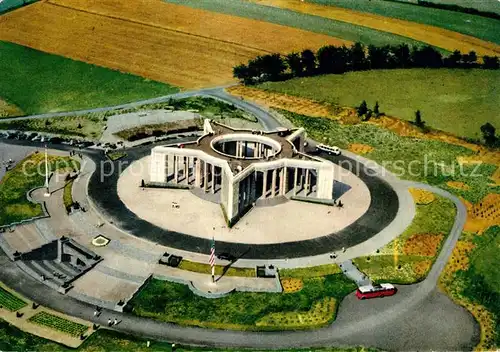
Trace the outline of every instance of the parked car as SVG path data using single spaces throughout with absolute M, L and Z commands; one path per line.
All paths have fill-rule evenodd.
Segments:
M 223 260 L 231 261 L 231 262 L 235 260 L 236 258 L 235 256 L 230 254 L 231 253 L 223 252 L 217 255 L 217 257 L 218 259 Z
M 357 298 L 362 300 L 372 298 L 388 296 L 392 296 L 397 292 L 397 288 L 396 288 L 391 284 L 386 283 L 382 284 L 376 284 L 363 286 L 359 287 L 356 293 Z

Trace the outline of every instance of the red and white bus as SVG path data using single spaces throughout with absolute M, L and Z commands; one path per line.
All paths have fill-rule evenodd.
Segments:
M 372 285 L 368 285 L 359 287 L 356 293 L 357 298 L 362 300 L 372 298 L 378 297 L 391 296 L 395 294 L 398 290 L 391 284 L 376 284 Z

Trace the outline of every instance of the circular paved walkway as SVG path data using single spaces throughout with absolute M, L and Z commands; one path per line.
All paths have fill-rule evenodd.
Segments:
M 353 223 L 339 231 L 315 239 L 282 243 L 264 244 L 251 244 L 217 241 L 217 251 L 222 252 L 228 252 L 238 256 L 244 254 L 244 259 L 277 259 L 302 257 L 318 255 L 358 245 L 376 235 L 393 222 L 398 213 L 400 201 L 398 195 L 388 182 L 376 175 L 374 171 L 366 167 L 362 162 L 344 155 L 336 157 L 325 154 L 320 156 L 342 166 L 349 164 L 352 170 L 356 170 L 356 174 L 367 186 L 371 196 L 371 200 L 368 210 Z M 159 244 L 169 247 L 192 252 L 208 254 L 210 250 L 210 240 L 175 231 L 171 231 L 153 224 L 141 218 L 127 208 L 118 195 L 117 183 L 121 172 L 133 162 L 148 155 L 151 147 L 145 146 L 127 150 L 127 156 L 112 164 L 104 161 L 104 156 L 93 155 L 93 159 L 96 164 L 96 170 L 90 179 L 88 193 L 90 198 L 101 213 L 124 231 Z M 139 187 L 139 185 L 130 185 L 130 187 Z

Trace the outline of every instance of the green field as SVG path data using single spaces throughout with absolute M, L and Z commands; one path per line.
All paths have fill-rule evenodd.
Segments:
M 48 340 L 24 332 L 0 319 L 0 350 L 4 351 L 23 352 L 29 351 L 46 352 L 152 352 L 171 352 L 171 342 L 162 342 L 136 337 L 108 330 L 99 330 L 86 339 L 80 347 L 75 349 L 66 347 Z M 374 352 L 379 351 L 374 348 L 352 347 L 312 348 L 277 350 L 272 350 L 276 352 Z M 192 347 L 177 345 L 176 351 L 181 352 L 253 352 L 264 352 L 264 350 L 228 349 L 223 349 L 196 347 Z M 147 348 L 147 340 L 149 340 L 151 345 Z
M 308 0 L 308 2 L 345 8 L 410 21 L 440 27 L 479 38 L 488 41 L 500 44 L 500 21 L 490 18 L 453 11 L 431 8 L 398 2 L 382 0 L 359 1 L 345 0 Z
M 438 141 L 402 137 L 388 130 L 369 124 L 363 123 L 355 125 L 343 125 L 331 119 L 310 117 L 281 110 L 279 111 L 296 126 L 305 128 L 308 135 L 311 139 L 346 149 L 352 143 L 368 144 L 375 149 L 364 156 L 382 165 L 403 179 L 423 182 L 443 188 L 474 203 L 480 200 L 490 193 L 500 193 L 500 187 L 491 185 L 490 178 L 498 167 L 494 165 L 484 163 L 480 166 L 472 165 L 460 167 L 456 159 L 459 156 L 473 155 L 472 151 L 463 147 Z M 445 184 L 449 181 L 457 181 L 465 183 L 471 189 L 461 190 L 450 188 Z
M 397 44 L 406 43 L 410 45 L 424 45 L 424 43 L 401 36 L 343 22 L 306 14 L 295 12 L 290 10 L 282 9 L 259 5 L 242 0 L 206 0 L 202 1 L 194 0 L 166 0 L 167 2 L 237 16 L 249 18 L 320 33 L 355 42 L 360 42 L 367 45 L 371 44 L 379 46 L 387 44 Z
M 35 204 L 27 200 L 26 193 L 33 188 L 43 186 L 45 178 L 45 167 L 43 153 L 36 153 L 28 157 L 22 161 L 13 169 L 6 173 L 0 184 L 0 221 L 0 225 L 4 225 L 42 215 L 42 209 L 40 204 Z M 79 168 L 78 162 L 66 157 L 57 157 L 49 156 L 49 168 L 52 173 L 56 170 L 69 168 L 74 171 Z
M 15 9 L 24 5 L 38 1 L 39 0 L 5 0 L 0 2 L 0 14 L 7 11 Z
M 17 106 L 28 115 L 42 113 L 78 110 L 120 104 L 170 94 L 178 91 L 178 89 L 163 83 L 156 82 L 128 74 L 45 53 L 15 44 L 0 41 L 0 71 L 2 75 L 0 82 L 0 98 L 5 100 Z
M 28 304 L 13 294 L 6 290 L 0 287 L 0 307 L 6 309 L 10 311 L 16 311 L 22 308 Z
M 415 269 L 415 265 L 420 262 L 427 261 L 434 262 L 441 248 L 442 244 L 451 230 L 455 218 L 456 212 L 454 204 L 450 201 L 437 195 L 435 200 L 429 204 L 423 205 L 416 205 L 416 214 L 411 224 L 397 239 L 392 241 L 388 244 L 372 255 L 356 258 L 353 261 L 358 268 L 373 280 L 377 282 L 386 282 L 408 284 L 417 282 L 425 278 L 430 268 L 426 266 L 426 270 L 419 271 Z M 407 240 L 414 235 L 420 234 L 429 234 L 433 236 L 443 235 L 435 256 L 413 255 L 404 254 L 403 248 Z M 393 255 L 396 251 L 398 255 Z
M 420 110 L 427 126 L 460 136 L 479 139 L 481 135 L 480 126 L 489 121 L 500 130 L 500 115 L 498 111 L 500 104 L 500 71 L 481 70 L 425 69 L 409 69 L 405 70 L 382 70 L 358 72 L 351 72 L 341 75 L 326 75 L 307 78 L 298 78 L 282 82 L 267 82 L 257 87 L 261 89 L 323 101 L 340 106 L 357 106 L 365 99 L 372 108 L 377 100 L 380 105 L 380 111 L 390 116 L 413 121 L 416 110 Z
M 87 331 L 88 327 L 82 324 L 77 323 L 49 313 L 42 311 L 29 318 L 29 321 L 33 323 L 57 330 L 66 334 L 76 337 L 78 337 Z
M 304 287 L 300 291 L 292 293 L 263 293 L 235 292 L 225 297 L 217 299 L 207 299 L 196 295 L 185 285 L 151 279 L 129 303 L 135 314 L 164 321 L 187 325 L 224 329 L 251 330 L 280 330 L 289 328 L 304 329 L 321 326 L 335 319 L 336 307 L 345 296 L 356 289 L 356 285 L 342 274 L 336 274 L 323 277 L 309 278 L 304 280 Z M 305 321 L 299 326 L 294 325 L 299 315 L 316 315 L 317 320 Z M 325 309 L 325 303 L 333 299 L 333 309 Z

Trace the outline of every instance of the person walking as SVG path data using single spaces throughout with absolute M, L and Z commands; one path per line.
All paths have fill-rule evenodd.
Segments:
M 108 319 L 108 325 L 109 327 L 112 326 L 112 321 L 109 317 Z

